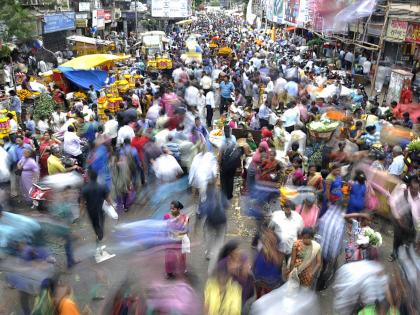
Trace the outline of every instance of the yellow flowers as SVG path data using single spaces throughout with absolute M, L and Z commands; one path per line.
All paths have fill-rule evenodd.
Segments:
M 85 93 L 81 91 L 78 91 L 74 93 L 74 97 L 77 99 L 79 99 L 83 100 L 87 98 L 86 94 Z
M 27 98 L 32 96 L 32 94 L 29 90 L 25 89 L 20 89 L 22 90 L 17 90 L 17 94 L 21 101 L 23 101 Z

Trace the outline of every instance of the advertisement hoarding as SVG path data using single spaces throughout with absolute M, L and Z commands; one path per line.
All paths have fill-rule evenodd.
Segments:
M 171 0 L 153 0 L 151 6 L 151 13 L 152 17 L 178 18 L 185 18 L 190 16 L 192 12 L 191 11 L 191 0 L 179 0 L 175 1 Z
M 420 23 L 409 23 L 407 27 L 407 29 L 405 41 L 408 42 L 416 43 L 420 43 Z

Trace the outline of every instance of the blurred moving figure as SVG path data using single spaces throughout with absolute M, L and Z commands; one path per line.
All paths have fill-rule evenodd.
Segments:
M 165 253 L 165 269 L 167 278 L 169 279 L 173 278 L 177 275 L 181 275 L 187 272 L 186 261 L 186 253 L 190 252 L 188 233 L 188 228 L 189 218 L 187 214 L 181 212 L 184 206 L 180 201 L 172 201 L 170 206 L 171 206 L 170 212 L 165 214 L 164 219 L 167 220 L 169 237 L 173 240 L 167 245 Z

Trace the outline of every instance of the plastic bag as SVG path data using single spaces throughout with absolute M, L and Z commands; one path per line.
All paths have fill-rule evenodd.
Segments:
M 191 251 L 190 244 L 190 240 L 187 234 L 185 234 L 182 238 L 181 252 L 184 254 L 185 253 L 190 253 Z
M 118 215 L 116 211 L 114 206 L 106 201 L 104 201 L 103 206 L 102 208 L 105 213 L 111 218 L 115 220 L 118 220 Z

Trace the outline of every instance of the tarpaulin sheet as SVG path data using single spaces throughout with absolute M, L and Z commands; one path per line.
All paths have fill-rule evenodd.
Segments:
M 129 55 L 120 56 L 107 54 L 93 54 L 91 55 L 87 55 L 74 58 L 59 66 L 58 69 L 61 70 L 67 68 L 71 68 L 75 70 L 86 70 L 94 68 L 102 65 L 111 63 L 116 61 L 120 61 L 126 59 L 130 57 Z
M 90 85 L 94 86 L 95 90 L 100 90 L 105 84 L 107 76 L 107 72 L 100 70 L 71 70 L 61 69 L 65 77 L 70 81 L 76 85 L 88 91 Z

